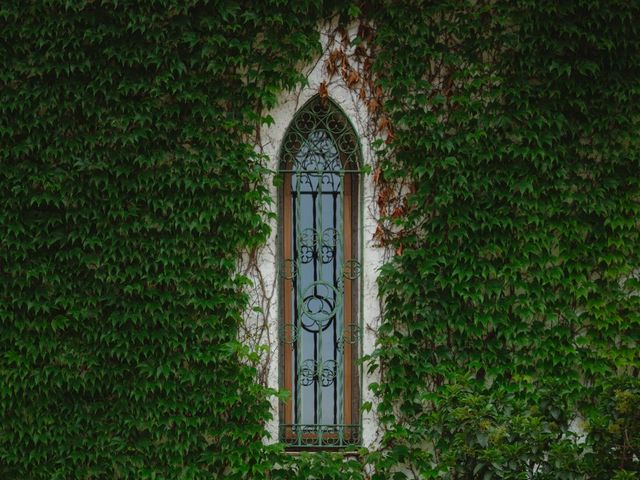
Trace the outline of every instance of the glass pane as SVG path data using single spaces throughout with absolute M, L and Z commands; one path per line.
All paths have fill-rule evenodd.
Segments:
M 296 155 L 291 180 L 291 201 L 293 226 L 291 230 L 296 272 L 293 283 L 292 310 L 295 316 L 294 321 L 300 332 L 292 347 L 294 362 L 293 374 L 294 424 L 341 424 L 341 412 L 338 389 L 342 387 L 338 367 L 341 361 L 338 350 L 338 340 L 342 334 L 344 320 L 342 287 L 340 266 L 343 262 L 342 237 L 342 182 L 340 158 L 336 147 L 328 133 L 320 129 L 309 134 Z

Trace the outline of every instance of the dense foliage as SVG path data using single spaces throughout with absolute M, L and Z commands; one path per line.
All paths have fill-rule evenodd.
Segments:
M 419 8 L 412 2 L 388 3 L 376 20 L 380 50 L 376 66 L 395 130 L 384 172 L 389 182 L 405 181 L 406 201 L 386 238 L 402 253 L 385 267 L 380 283 L 386 303 L 385 323 L 380 331 L 379 359 L 384 369 L 381 412 L 387 425 L 386 442 L 419 473 L 447 478 L 613 478 L 626 478 L 640 471 L 637 427 L 640 356 L 639 237 L 640 199 L 640 5 L 623 2 L 570 1 L 564 2 L 519 1 L 515 2 L 439 2 Z
M 239 249 L 262 242 L 268 230 L 260 213 L 266 203 L 263 163 L 252 147 L 261 110 L 274 104 L 278 92 L 302 81 L 298 66 L 319 55 L 317 26 L 323 7 L 276 2 L 182 1 L 45 2 L 2 1 L 0 11 L 0 478 L 219 478 L 260 468 L 264 419 L 270 414 L 265 391 L 253 383 L 254 372 L 240 361 L 242 352 L 235 338 L 246 300 L 241 293 L 243 279 L 234 274 Z
M 268 233 L 263 214 L 267 201 L 265 162 L 253 149 L 265 109 L 275 104 L 280 91 L 303 83 L 299 68 L 319 55 L 317 27 L 344 5 L 307 1 L 15 1 L 0 3 L 0 477 L 10 479 L 93 478 L 408 478 L 637 478 L 640 467 L 639 299 L 640 239 L 640 5 L 623 1 L 367 2 L 346 10 L 374 27 L 369 44 L 380 101 L 394 132 L 382 152 L 379 207 L 392 202 L 391 189 L 403 185 L 382 239 L 399 253 L 383 270 L 379 283 L 386 302 L 374 364 L 384 375 L 376 389 L 384 434 L 380 448 L 357 459 L 328 454 L 285 456 L 279 447 L 263 447 L 263 422 L 270 416 L 269 391 L 257 385 L 236 334 L 246 302 L 235 261 L 241 250 L 261 244 Z

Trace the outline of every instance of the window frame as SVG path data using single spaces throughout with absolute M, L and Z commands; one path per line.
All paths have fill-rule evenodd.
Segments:
M 350 446 L 359 446 L 362 441 L 361 383 L 363 378 L 359 361 L 362 347 L 362 332 L 360 327 L 362 320 L 362 235 L 361 220 L 363 172 L 361 168 L 363 155 L 360 140 L 352 123 L 342 108 L 329 98 L 316 95 L 309 99 L 294 115 L 284 134 L 278 157 L 278 225 L 277 256 L 280 266 L 278 297 L 279 348 L 278 365 L 280 388 L 289 392 L 288 400 L 279 402 L 279 439 L 289 451 L 340 449 Z M 295 123 L 300 116 L 312 108 L 316 102 L 326 103 L 326 108 L 337 114 L 356 143 L 356 153 L 349 158 L 334 141 L 342 166 L 343 196 L 342 200 L 343 264 L 349 261 L 359 262 L 351 265 L 358 274 L 343 275 L 344 299 L 342 306 L 344 315 L 343 338 L 344 378 L 341 383 L 343 402 L 342 406 L 344 418 L 342 424 L 334 424 L 339 432 L 342 425 L 342 434 L 327 432 L 302 433 L 295 430 L 296 424 L 293 404 L 294 352 L 292 337 L 292 328 L 294 317 L 292 297 L 294 293 L 293 276 L 290 264 L 287 272 L 286 260 L 293 258 L 292 182 L 293 165 L 287 164 L 283 154 L 284 147 Z

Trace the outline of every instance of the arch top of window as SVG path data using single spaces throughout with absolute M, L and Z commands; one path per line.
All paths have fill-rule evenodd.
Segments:
M 306 102 L 296 113 L 285 133 L 279 156 L 279 173 L 300 173 L 321 171 L 327 173 L 360 173 L 363 165 L 359 137 L 345 112 L 330 98 L 317 95 Z M 321 144 L 323 149 L 330 148 L 336 150 L 336 155 L 329 160 L 318 163 L 313 161 L 314 155 L 305 154 L 310 152 L 315 146 Z

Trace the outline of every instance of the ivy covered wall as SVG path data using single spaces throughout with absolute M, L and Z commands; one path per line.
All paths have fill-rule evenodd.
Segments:
M 388 4 L 376 18 L 379 53 L 376 61 L 379 82 L 387 97 L 385 105 L 396 133 L 386 152 L 383 173 L 390 183 L 402 182 L 409 193 L 398 199 L 391 188 L 382 189 L 381 202 L 397 200 L 385 236 L 400 254 L 384 268 L 380 283 L 386 306 L 385 322 L 379 333 L 379 356 L 386 376 L 378 391 L 384 400 L 379 408 L 388 428 L 386 436 L 393 460 L 405 460 L 419 473 L 452 478 L 607 478 L 638 478 L 640 338 L 640 235 L 640 5 L 636 3 L 579 1 L 561 2 L 521 1 L 513 2 L 437 2 L 420 8 L 410 2 Z
M 263 107 L 274 104 L 278 92 L 301 81 L 298 64 L 312 61 L 317 51 L 317 23 L 323 16 L 323 6 L 276 2 L 13 2 L 0 5 L 1 202 L 0 433 L 0 478 L 216 478 L 251 471 L 261 460 L 262 421 L 270 414 L 265 392 L 253 382 L 253 371 L 243 365 L 236 333 L 246 301 L 235 268 L 238 252 L 265 239 L 266 230 L 261 212 L 266 201 L 262 162 L 251 146 Z
M 632 2 L 567 1 L 425 2 L 220 2 L 170 1 L 1 2 L 0 17 L 0 477 L 9 479 L 94 478 L 590 478 L 638 478 L 640 439 L 639 335 L 640 201 L 640 6 Z M 259 385 L 237 333 L 247 301 L 235 264 L 240 252 L 265 240 L 266 160 L 254 151 L 261 120 L 282 91 L 304 83 L 300 68 L 319 57 L 318 26 L 333 18 L 337 25 L 358 22 L 363 26 L 337 67 L 349 89 L 365 83 L 361 94 L 385 139 L 374 175 L 382 217 L 378 240 L 397 254 L 380 275 L 385 311 L 377 352 L 366 365 L 381 370 L 383 382 L 376 386 L 383 437 L 380 446 L 349 459 L 335 454 L 285 455 L 277 445 L 263 446 L 264 422 L 270 415 L 269 391 Z

